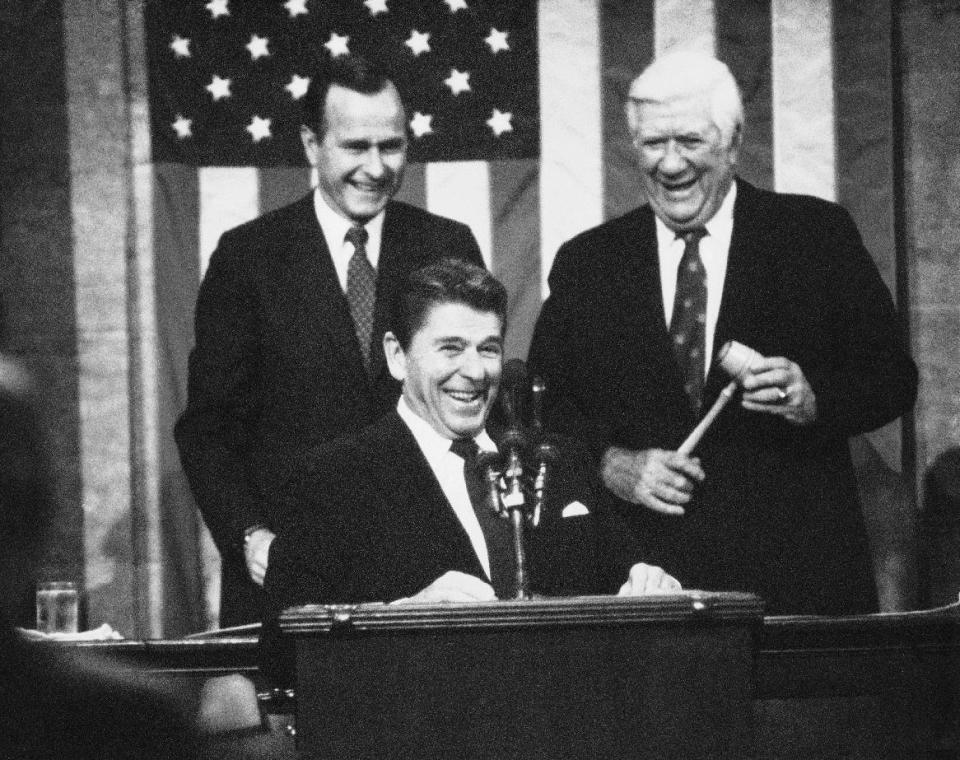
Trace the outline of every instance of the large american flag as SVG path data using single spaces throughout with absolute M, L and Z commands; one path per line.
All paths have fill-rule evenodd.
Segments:
M 144 12 L 149 110 L 150 173 L 141 179 L 140 204 L 150 215 L 157 346 L 158 512 L 152 530 L 169 533 L 156 542 L 168 551 L 154 580 L 149 631 L 169 633 L 216 620 L 218 558 L 207 539 L 200 564 L 189 536 L 197 518 L 178 464 L 170 430 L 185 401 L 186 356 L 191 346 L 193 301 L 207 261 L 223 231 L 309 192 L 312 180 L 299 144 L 300 99 L 316 62 L 356 51 L 383 59 L 393 70 L 409 111 L 410 163 L 400 198 L 471 225 L 491 270 L 504 281 L 511 296 L 507 356 L 524 356 L 553 256 L 564 239 L 642 203 L 633 153 L 621 111 L 630 80 L 652 58 L 679 45 L 713 52 L 728 63 L 744 89 L 747 125 L 740 172 L 750 181 L 769 188 L 815 194 L 844 203 L 854 215 L 891 289 L 895 277 L 891 176 L 893 167 L 889 3 L 873 0 L 561 0 L 147 0 Z M 896 463 L 899 443 L 895 429 L 876 439 L 887 460 Z M 202 612 L 184 610 L 183 589 L 203 589 Z

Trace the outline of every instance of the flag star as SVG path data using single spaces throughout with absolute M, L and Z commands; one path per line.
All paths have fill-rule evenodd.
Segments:
M 513 131 L 511 120 L 513 116 L 512 112 L 502 112 L 494 107 L 491 118 L 486 121 L 486 123 L 494 133 L 496 137 L 500 137 L 505 132 Z
M 456 69 L 451 69 L 450 76 L 444 82 L 455 96 L 463 92 L 472 90 L 469 84 L 470 72 L 461 72 Z
M 262 118 L 258 115 L 254 115 L 249 125 L 245 128 L 251 135 L 254 142 L 259 142 L 264 139 L 271 137 L 271 124 L 272 120 L 268 118 Z
M 230 16 L 230 12 L 228 8 L 228 0 L 211 0 L 205 6 L 210 13 L 212 18 L 215 19 L 222 15 Z
M 306 94 L 311 80 L 309 77 L 303 77 L 296 74 L 293 74 L 290 82 L 284 87 L 290 94 L 294 100 L 298 100 Z
M 420 138 L 428 134 L 433 134 L 432 123 L 433 116 L 429 114 L 424 114 L 418 111 L 414 115 L 410 122 L 410 127 L 416 138 Z
M 387 0 L 364 0 L 363 5 L 367 7 L 371 16 L 375 16 L 380 13 L 388 13 Z
M 307 0 L 286 0 L 284 6 L 287 10 L 291 18 L 293 18 L 301 14 L 307 15 L 308 11 L 306 7 Z
M 455 13 L 459 10 L 468 10 L 468 6 L 465 0 L 444 0 L 444 2 L 449 8 L 451 13 Z
M 181 37 L 175 33 L 169 46 L 178 58 L 188 57 L 192 56 L 189 49 L 190 39 Z
M 500 51 L 509 51 L 510 47 L 507 41 L 508 32 L 503 32 L 491 27 L 490 33 L 484 40 L 490 49 L 493 55 Z
M 250 41 L 245 47 L 249 51 L 252 60 L 256 60 L 261 57 L 269 57 L 270 54 L 267 46 L 269 41 L 268 38 L 258 36 L 257 34 L 252 34 Z
M 327 49 L 332 57 L 337 57 L 349 54 L 348 41 L 349 43 L 349 36 L 342 36 L 332 31 L 329 40 L 323 46 Z
M 423 33 L 413 29 L 409 37 L 404 44 L 409 47 L 415 56 L 419 56 L 420 54 L 432 51 L 429 44 L 430 33 Z
M 230 89 L 231 81 L 229 78 L 222 78 L 215 74 L 210 83 L 206 87 L 215 101 L 232 96 L 231 95 Z
M 185 139 L 192 136 L 192 120 L 186 118 L 181 114 L 177 113 L 176 119 L 171 126 L 176 132 L 179 139 Z

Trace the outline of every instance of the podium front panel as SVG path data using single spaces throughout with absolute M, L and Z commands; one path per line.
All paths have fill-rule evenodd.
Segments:
M 307 757 L 410 758 L 740 758 L 751 754 L 752 656 L 762 607 L 754 596 L 729 594 L 690 594 L 681 596 L 622 599 L 601 597 L 462 605 L 407 605 L 310 606 L 287 611 L 281 618 L 283 634 L 295 636 L 297 667 L 297 746 Z

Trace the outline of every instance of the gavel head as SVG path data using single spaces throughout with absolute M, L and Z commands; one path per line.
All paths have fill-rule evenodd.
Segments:
M 730 377 L 741 383 L 756 362 L 763 358 L 761 354 L 748 346 L 734 341 L 727 341 L 718 352 L 716 362 Z

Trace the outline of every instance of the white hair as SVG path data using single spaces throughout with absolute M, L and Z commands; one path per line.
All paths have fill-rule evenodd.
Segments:
M 702 96 L 709 99 L 712 120 L 725 140 L 729 143 L 743 128 L 744 118 L 741 94 L 736 81 L 726 64 L 712 56 L 695 51 L 681 50 L 664 55 L 654 60 L 633 81 L 629 91 L 627 113 L 631 131 L 635 133 L 639 123 L 639 116 L 635 105 L 645 102 L 664 102 L 675 99 Z

